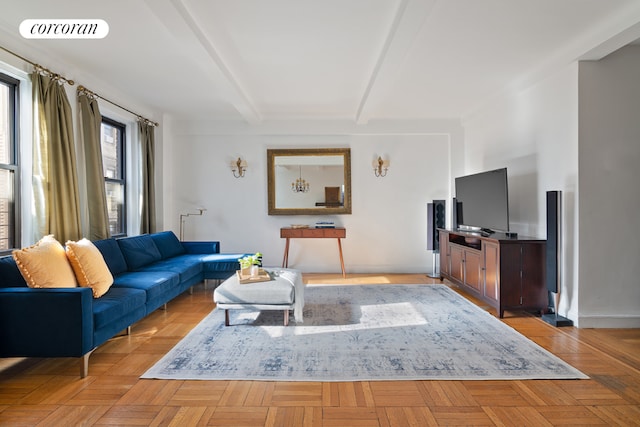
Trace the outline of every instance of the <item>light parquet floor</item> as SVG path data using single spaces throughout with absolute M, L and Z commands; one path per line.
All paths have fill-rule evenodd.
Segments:
M 132 335 L 114 338 L 96 350 L 90 358 L 89 377 L 79 379 L 79 362 L 75 359 L 0 359 L 0 425 L 23 426 L 320 426 L 427 426 L 431 425 L 504 426 L 607 425 L 640 426 L 640 330 L 601 330 L 551 327 L 534 316 L 523 313 L 508 313 L 503 321 L 590 376 L 590 380 L 536 381 L 406 381 L 311 383 L 287 382 L 140 380 L 140 376 L 194 327 L 213 308 L 212 295 L 214 285 L 196 285 L 193 294 L 185 293 L 168 304 L 167 310 L 158 310 L 132 327 Z M 439 282 L 422 275 L 348 275 L 304 274 L 306 283 L 364 284 L 407 283 L 426 284 Z

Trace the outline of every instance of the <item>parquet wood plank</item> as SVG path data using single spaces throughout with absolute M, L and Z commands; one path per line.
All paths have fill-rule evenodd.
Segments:
M 15 426 L 22 425 L 29 426 L 36 425 L 50 415 L 59 408 L 59 405 L 13 405 L 9 406 L 4 406 L 0 408 L 0 425 L 7 426 Z
M 497 426 L 505 427 L 516 426 L 520 426 L 524 427 L 528 426 L 533 427 L 550 427 L 554 426 L 543 417 L 535 408 L 531 407 L 503 406 L 498 407 L 487 407 L 483 408 L 489 417 L 494 423 Z
M 549 406 L 545 407 L 537 408 L 544 418 L 553 425 L 591 426 L 603 426 L 608 425 L 604 420 L 594 413 L 586 406 L 564 406 L 560 407 L 556 406 Z
M 160 380 L 158 381 L 140 381 L 131 387 L 117 403 L 121 405 L 166 405 L 171 399 L 175 393 L 182 385 L 185 381 L 166 381 Z
M 389 407 L 384 410 L 390 427 L 419 427 L 438 426 L 438 422 L 428 407 Z
M 250 406 L 267 406 L 269 405 L 264 403 L 271 401 L 275 387 L 275 382 L 259 382 L 255 381 L 250 383 L 250 388 L 245 401 L 245 405 Z
M 375 408 L 338 407 L 331 407 L 327 408 L 323 408 L 323 427 L 335 427 L 352 426 L 357 427 L 366 426 L 379 426 L 378 419 L 378 414 Z
M 223 395 L 226 389 L 226 385 L 213 381 L 185 381 L 175 392 L 167 403 L 167 405 L 178 406 L 193 406 L 197 407 L 204 406 L 217 406 Z
M 177 412 L 179 408 L 159 405 L 114 405 L 95 423 L 99 426 L 149 426 L 154 424 L 154 420 L 158 420 L 159 415 L 163 425 L 167 425 Z
M 246 399 L 250 390 L 251 382 L 241 381 L 228 381 L 226 389 L 221 398 L 217 406 L 243 406 Z
M 426 406 L 416 383 L 412 381 L 380 381 L 371 383 L 372 392 L 376 406 L 388 407 L 389 406 Z
M 520 394 L 516 384 L 511 381 L 484 381 L 481 383 L 473 381 L 462 382 L 469 393 L 480 406 L 522 406 L 527 405 L 526 399 Z
M 180 407 L 167 426 L 172 427 L 176 427 L 193 426 L 198 424 L 206 411 L 206 407 L 192 406 L 194 407 Z
M 479 406 L 475 406 L 473 407 L 451 407 L 441 408 L 443 407 L 430 408 L 439 425 L 448 426 L 494 426 L 494 423 L 484 410 Z
M 333 383 L 322 383 L 322 393 L 323 397 L 322 404 L 323 407 L 335 406 L 339 406 L 339 391 L 337 383 L 331 382 Z
M 634 426 L 640 426 L 640 406 L 636 405 L 631 405 L 617 406 L 596 406 L 588 407 L 589 410 L 600 418 L 609 426 L 625 426 L 629 427 Z
M 265 427 L 298 427 L 303 425 L 305 408 L 303 407 L 279 407 L 277 408 L 270 408 L 270 410 L 265 423 Z
M 265 425 L 269 408 L 265 407 L 248 407 L 217 407 L 214 412 L 207 425 L 209 426 L 213 426 L 256 427 L 261 427 Z
M 574 397 L 558 386 L 557 382 L 549 380 L 540 380 L 538 381 L 519 381 L 518 384 L 523 391 L 525 393 L 531 397 L 532 405 L 536 406 L 553 405 L 579 405 L 579 403 Z
M 39 427 L 79 426 L 86 425 L 90 426 L 95 424 L 109 408 L 108 406 L 71 406 L 61 405 L 42 421 L 38 423 Z
M 189 381 L 143 380 L 138 377 L 179 341 L 214 308 L 212 297 L 214 285 L 196 286 L 193 295 L 183 294 L 170 303 L 167 310 L 157 310 L 135 325 L 130 336 L 118 336 L 96 350 L 91 356 L 89 376 L 83 380 L 78 377 L 79 361 L 75 358 L 43 359 L 0 359 L 0 425 L 38 425 L 165 426 L 169 425 L 230 426 L 300 425 L 306 427 L 345 426 L 478 425 L 601 425 L 639 426 L 640 415 L 640 330 L 582 330 L 575 328 L 553 328 L 529 313 L 509 312 L 503 321 L 590 376 L 589 380 L 481 381 L 270 382 L 250 381 Z M 338 274 L 304 274 L 306 282 L 342 284 L 435 283 L 439 281 L 417 274 L 349 274 L 345 280 Z M 473 302 L 473 298 L 461 293 Z
M 303 422 L 302 427 L 323 427 L 323 409 L 320 407 L 306 407 L 305 409 Z

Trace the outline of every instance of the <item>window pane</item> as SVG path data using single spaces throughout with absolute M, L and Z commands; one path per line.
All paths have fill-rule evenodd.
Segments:
M 12 163 L 11 148 L 11 119 L 12 111 L 10 91 L 8 86 L 0 82 L 0 163 L 4 164 L 8 164 Z
M 122 134 L 120 129 L 107 123 L 103 122 L 101 125 L 102 138 L 101 136 L 101 144 L 103 160 L 104 175 L 106 178 L 117 179 L 122 179 L 122 170 L 120 153 L 122 153 L 121 147 L 122 143 Z
M 107 205 L 109 220 L 110 233 L 113 235 L 125 234 L 124 198 L 124 185 L 116 182 L 106 182 L 106 191 Z
M 0 250 L 7 250 L 13 248 L 14 210 L 13 202 L 14 198 L 14 190 L 13 186 L 14 178 L 12 170 L 0 169 Z

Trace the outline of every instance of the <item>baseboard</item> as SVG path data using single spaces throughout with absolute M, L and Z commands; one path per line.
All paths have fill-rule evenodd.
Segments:
M 602 315 L 584 316 L 579 316 L 576 326 L 580 328 L 614 328 L 618 329 L 631 328 L 640 328 L 640 315 L 634 316 L 620 316 Z

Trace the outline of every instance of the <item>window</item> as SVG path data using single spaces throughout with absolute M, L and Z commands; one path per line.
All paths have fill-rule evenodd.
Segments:
M 112 236 L 124 236 L 126 233 L 126 208 L 125 159 L 125 125 L 104 117 L 103 116 L 101 127 L 101 144 L 106 191 L 107 206 L 110 232 Z
M 18 209 L 19 204 L 17 198 L 19 194 L 18 177 L 17 133 L 18 113 L 17 102 L 19 81 L 0 73 L 0 253 L 8 251 L 19 246 L 18 241 L 19 232 Z

